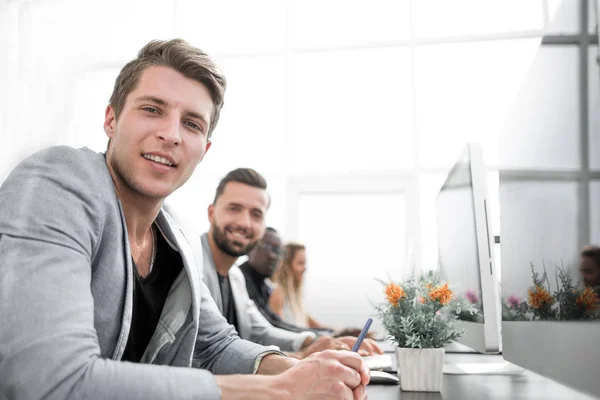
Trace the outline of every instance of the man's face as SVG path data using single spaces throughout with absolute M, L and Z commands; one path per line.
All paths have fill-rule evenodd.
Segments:
M 211 224 L 209 231 L 218 247 L 225 253 L 231 256 L 237 257 L 247 254 L 254 247 L 265 231 L 265 218 L 268 207 L 268 195 L 266 190 L 235 182 L 230 182 L 225 185 L 223 193 L 218 197 L 215 203 L 210 205 L 208 210 L 209 220 Z
M 264 276 L 271 277 L 278 266 L 283 254 L 281 239 L 278 233 L 270 231 L 266 231 L 263 237 L 249 254 L 249 264 L 255 271 Z
M 163 199 L 186 182 L 211 145 L 208 136 L 213 108 L 213 103 L 208 89 L 200 83 L 185 77 L 175 70 L 165 67 L 152 66 L 146 69 L 141 75 L 137 86 L 128 96 L 117 120 L 113 108 L 109 105 L 106 111 L 104 127 L 106 133 L 112 140 L 107 156 L 108 167 L 119 190 L 124 190 L 135 196 Z
M 581 257 L 581 261 L 579 269 L 585 286 L 590 287 L 595 287 L 600 286 L 600 268 L 592 258 L 588 257 Z

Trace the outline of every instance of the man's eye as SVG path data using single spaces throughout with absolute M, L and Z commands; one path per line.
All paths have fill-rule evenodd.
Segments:
M 190 121 L 186 122 L 186 124 L 190 127 L 195 130 L 202 131 L 203 131 L 202 127 L 195 123 Z
M 152 107 L 145 107 L 142 109 L 151 113 L 157 113 L 159 112 L 156 108 Z

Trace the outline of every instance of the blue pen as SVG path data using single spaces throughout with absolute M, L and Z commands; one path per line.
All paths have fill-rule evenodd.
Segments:
M 371 317 L 369 317 L 366 322 L 361 332 L 352 349 L 353 352 L 357 352 L 359 350 L 362 343 L 367 334 L 370 327 L 373 321 Z

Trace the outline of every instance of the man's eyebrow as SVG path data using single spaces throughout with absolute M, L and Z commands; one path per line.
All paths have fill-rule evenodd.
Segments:
M 167 107 L 169 104 L 167 101 L 154 96 L 142 96 L 135 99 L 136 104 L 137 103 L 148 102 L 156 103 L 155 104 Z
M 198 119 L 202 121 L 208 125 L 209 124 L 208 119 L 205 115 L 200 114 L 196 112 L 190 111 L 186 111 L 185 114 L 190 117 L 193 118 Z

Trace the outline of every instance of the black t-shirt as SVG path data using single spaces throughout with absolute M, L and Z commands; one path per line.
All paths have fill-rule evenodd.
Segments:
M 158 322 L 169 291 L 173 283 L 183 268 L 182 259 L 178 252 L 172 249 L 163 237 L 158 228 L 155 228 L 156 240 L 155 259 L 152 270 L 145 278 L 140 276 L 134 262 L 134 280 L 132 321 L 127 343 L 122 360 L 136 362 L 140 361 L 156 328 Z
M 247 261 L 239 267 L 245 277 L 247 291 L 251 300 L 253 300 L 261 314 L 275 327 L 294 332 L 312 331 L 318 335 L 331 334 L 331 330 L 317 329 L 297 326 L 283 321 L 270 307 L 268 303 L 271 293 L 271 289 L 266 282 L 266 276 L 259 274 Z
M 222 302 L 223 314 L 229 324 L 234 326 L 238 331 L 237 317 L 235 309 L 235 304 L 230 284 L 229 276 L 222 276 L 217 273 L 221 292 Z

